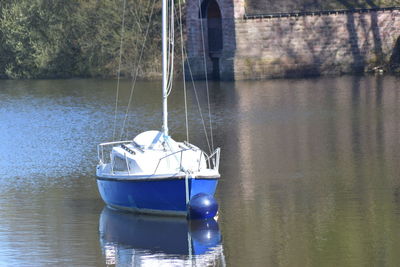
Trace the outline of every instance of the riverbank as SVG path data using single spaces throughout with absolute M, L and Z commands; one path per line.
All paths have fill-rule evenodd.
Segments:
M 161 71 L 160 8 L 159 3 L 142 6 L 139 0 L 129 0 L 124 13 L 121 4 L 110 1 L 49 1 L 7 0 L 0 7 L 0 79 L 115 78 L 120 71 L 121 76 L 127 78 L 135 76 L 142 80 L 159 80 Z M 233 10 L 232 3 L 226 0 L 220 0 L 220 7 L 216 7 L 222 14 L 219 32 L 220 47 L 222 50 L 217 53 L 206 51 L 206 64 L 208 77 L 214 77 L 226 80 L 261 79 L 350 74 L 357 74 L 367 72 L 400 72 L 400 64 L 400 11 L 395 8 L 376 8 L 359 10 L 325 11 L 280 14 L 279 16 L 253 16 L 244 9 L 244 1 L 237 1 Z M 203 50 L 200 46 L 200 21 L 207 25 L 209 17 L 200 19 L 196 0 L 186 2 L 187 12 L 185 21 L 188 58 L 193 76 L 197 79 L 205 79 Z M 176 77 L 180 77 L 181 67 L 181 60 L 176 58 L 175 63 Z M 180 57 L 180 38 L 176 38 L 176 56 Z M 322 5 L 318 5 L 314 7 L 306 6 L 304 10 L 333 7 Z M 124 28 L 120 27 L 124 16 Z

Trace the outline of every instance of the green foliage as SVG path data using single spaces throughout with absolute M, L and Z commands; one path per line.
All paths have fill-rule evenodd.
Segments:
M 0 77 L 16 79 L 27 78 L 48 78 L 101 76 L 106 77 L 115 76 L 118 69 L 123 0 L 117 0 L 4 0 L 0 0 Z M 144 39 L 152 7 L 152 1 L 138 0 L 127 0 L 127 6 L 125 16 L 125 30 L 123 46 L 122 74 L 131 75 L 136 66 Z M 146 44 L 143 62 L 139 73 L 142 78 L 160 69 L 159 58 L 161 43 L 159 35 L 161 10 L 157 0 Z

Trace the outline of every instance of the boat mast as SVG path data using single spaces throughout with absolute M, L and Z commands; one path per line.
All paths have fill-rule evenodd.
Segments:
M 167 60 L 168 54 L 167 56 L 168 36 L 167 27 L 168 17 L 167 13 L 168 5 L 168 0 L 162 0 L 162 89 L 163 111 L 163 124 L 162 129 L 164 136 L 168 136 L 168 120 L 167 97 L 167 83 L 168 85 L 167 72 L 168 67 L 167 64 Z

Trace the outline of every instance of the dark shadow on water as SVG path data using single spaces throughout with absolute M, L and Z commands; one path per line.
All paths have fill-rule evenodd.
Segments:
M 352 111 L 351 118 L 351 133 L 353 158 L 356 164 L 359 158 L 362 153 L 362 138 L 363 134 L 362 123 L 362 110 L 361 101 L 362 103 L 361 96 L 362 90 L 361 86 L 362 76 L 355 76 L 352 78 L 351 99 L 351 103 L 352 103 L 351 107 Z
M 375 91 L 376 116 L 375 114 L 376 122 L 376 138 L 377 150 L 379 157 L 383 159 L 384 158 L 385 150 L 385 129 L 384 124 L 385 120 L 384 115 L 383 97 L 384 93 L 383 78 L 382 76 L 377 76 L 375 80 L 375 87 L 376 93 Z

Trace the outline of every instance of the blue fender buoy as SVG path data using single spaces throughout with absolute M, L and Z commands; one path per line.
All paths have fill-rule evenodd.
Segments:
M 192 197 L 189 202 L 188 206 L 189 214 L 189 218 L 192 219 L 204 219 L 213 218 L 216 214 L 218 210 L 218 204 L 214 197 L 210 195 L 203 193 L 199 193 Z

